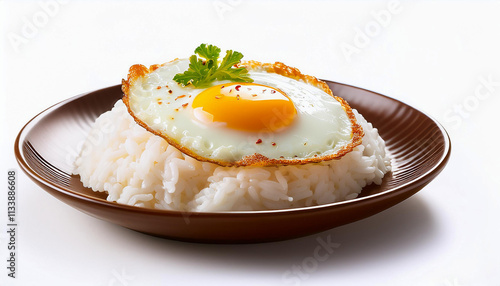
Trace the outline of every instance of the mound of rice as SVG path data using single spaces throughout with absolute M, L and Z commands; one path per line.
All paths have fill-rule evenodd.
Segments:
M 120 99 L 111 110 L 101 115 L 96 121 L 75 163 L 75 173 L 80 175 L 82 183 L 95 191 L 108 193 L 107 200 L 129 205 L 151 208 L 200 212 L 281 209 L 317 205 L 347 200 L 356 198 L 364 186 L 373 183 L 380 184 L 385 173 L 390 170 L 390 160 L 385 150 L 385 144 L 375 128 L 369 123 L 354 109 L 355 116 L 365 132 L 362 144 L 339 160 L 303 165 L 263 167 L 223 167 L 210 163 L 198 161 L 185 155 L 161 138 L 147 131 L 136 123 L 128 113 L 125 105 Z

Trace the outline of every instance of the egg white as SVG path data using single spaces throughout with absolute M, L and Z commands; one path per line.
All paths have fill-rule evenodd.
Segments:
M 261 84 L 283 90 L 294 103 L 297 113 L 293 123 L 278 132 L 252 132 L 230 129 L 221 124 L 206 124 L 198 118 L 192 108 L 192 100 L 203 90 L 189 86 L 183 87 L 172 80 L 174 76 L 187 70 L 189 65 L 189 59 L 179 59 L 163 65 L 134 81 L 130 88 L 128 96 L 130 110 L 133 115 L 156 133 L 181 146 L 183 150 L 188 150 L 197 157 L 216 162 L 235 162 L 257 153 L 272 159 L 303 159 L 334 154 L 352 142 L 353 124 L 341 103 L 321 89 L 305 82 L 273 73 L 249 69 L 249 74 L 255 83 Z M 225 83 L 221 82 L 213 82 L 213 85 Z

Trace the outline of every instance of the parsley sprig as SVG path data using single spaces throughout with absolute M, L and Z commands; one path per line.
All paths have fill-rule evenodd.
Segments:
M 243 57 L 243 55 L 237 51 L 227 50 L 226 54 L 220 63 L 218 61 L 221 49 L 213 45 L 202 44 L 195 49 L 195 54 L 190 57 L 189 69 L 182 73 L 176 74 L 173 79 L 176 82 L 185 86 L 190 84 L 197 88 L 208 87 L 213 81 L 220 80 L 227 80 L 235 82 L 253 82 L 253 80 L 249 77 L 247 68 L 241 67 L 235 68 L 234 65 L 239 63 Z

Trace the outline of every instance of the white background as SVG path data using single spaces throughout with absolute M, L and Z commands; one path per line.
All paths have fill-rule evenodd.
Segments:
M 3 226 L 0 235 L 0 285 L 362 285 L 500 285 L 500 231 L 497 224 L 500 214 L 500 182 L 498 174 L 498 121 L 500 102 L 500 1 L 421 2 L 361 1 L 154 1 L 41 1 L 0 1 L 2 37 L 0 67 L 1 160 L 0 181 L 6 185 L 7 170 L 13 168 L 18 171 L 18 266 L 16 279 L 7 278 L 7 233 Z M 448 131 L 452 140 L 452 154 L 448 166 L 434 181 L 416 195 L 396 206 L 373 217 L 319 234 L 289 241 L 252 245 L 209 245 L 178 242 L 147 236 L 101 221 L 75 210 L 52 197 L 34 184 L 21 172 L 13 153 L 14 139 L 23 125 L 40 111 L 71 96 L 120 83 L 131 65 L 138 63 L 149 65 L 189 56 L 197 45 L 205 42 L 242 52 L 246 58 L 267 62 L 281 61 L 318 77 L 358 86 L 390 96 L 414 106 L 439 120 Z M 340 244 L 324 261 L 312 261 L 320 238 Z M 6 226 L 6 186 L 0 194 L 0 225 Z

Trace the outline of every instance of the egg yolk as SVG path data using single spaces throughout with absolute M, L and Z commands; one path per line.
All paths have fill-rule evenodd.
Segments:
M 229 83 L 210 87 L 199 94 L 194 98 L 192 106 L 194 111 L 199 113 L 200 108 L 204 116 L 195 116 L 199 119 L 200 117 L 205 118 L 204 121 L 225 123 L 228 128 L 254 132 L 257 131 L 276 131 L 285 127 L 292 123 L 297 112 L 291 100 L 283 91 L 269 86 L 252 83 Z

